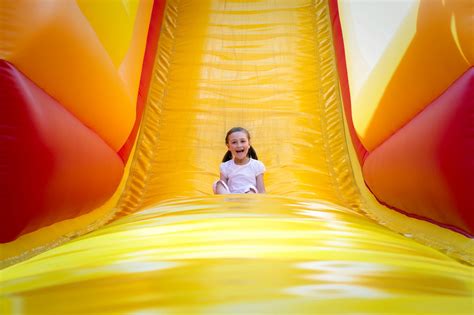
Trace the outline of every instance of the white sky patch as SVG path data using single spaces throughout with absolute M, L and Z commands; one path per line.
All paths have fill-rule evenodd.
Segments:
M 420 0 L 346 0 L 339 2 L 339 10 L 346 55 L 349 81 L 352 97 L 355 99 L 372 71 L 383 55 L 386 49 L 391 42 L 407 15 L 411 12 L 413 5 L 418 4 Z

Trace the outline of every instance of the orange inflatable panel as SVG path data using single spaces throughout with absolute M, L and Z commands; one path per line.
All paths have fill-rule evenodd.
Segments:
M 158 45 L 158 41 L 162 23 L 163 15 L 165 7 L 165 1 L 155 1 L 152 8 L 150 23 L 147 36 L 146 46 L 143 58 L 142 70 L 138 89 L 136 109 L 136 119 L 132 130 L 127 140 L 118 153 L 125 163 L 128 160 L 137 136 L 148 93 L 150 82 L 152 76 L 153 66 Z
M 120 77 L 112 58 L 102 44 L 96 33 L 75 1 L 36 1 L 19 0 L 15 1 L 1 1 L 0 22 L 1 35 L 0 58 L 12 64 L 39 87 L 58 101 L 64 107 L 91 129 L 98 134 L 116 151 L 122 147 L 129 135 L 135 120 L 135 98 Z
M 8 242 L 23 234 L 65 219 L 75 217 L 91 210 L 105 202 L 115 190 L 122 176 L 124 165 L 119 156 L 98 136 L 20 72 L 8 62 L 0 60 L 0 82 L 2 101 L 0 108 L 0 175 L 1 179 L 0 196 L 0 221 L 4 223 L 0 235 L 0 242 Z
M 474 103 L 474 92 L 472 88 L 474 80 L 474 68 L 471 68 L 443 94 L 406 125 L 366 157 L 363 171 L 367 184 L 381 202 L 399 209 L 405 209 L 408 214 L 422 217 L 474 234 L 474 135 L 473 131 Z

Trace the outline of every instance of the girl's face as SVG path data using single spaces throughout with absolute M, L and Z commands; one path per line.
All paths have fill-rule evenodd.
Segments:
M 228 139 L 227 146 L 233 157 L 235 162 L 246 162 L 248 153 L 250 146 L 250 142 L 246 133 L 239 131 L 238 132 L 234 132 L 229 135 Z

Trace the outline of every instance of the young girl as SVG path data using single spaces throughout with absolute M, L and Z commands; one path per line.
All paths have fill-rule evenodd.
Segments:
M 250 134 L 246 129 L 239 127 L 234 127 L 228 131 L 225 140 L 228 150 L 224 157 L 220 166 L 220 179 L 214 183 L 213 188 L 215 194 L 246 193 L 265 193 L 263 176 L 266 169 L 263 163 L 258 160 L 256 152 L 250 144 Z

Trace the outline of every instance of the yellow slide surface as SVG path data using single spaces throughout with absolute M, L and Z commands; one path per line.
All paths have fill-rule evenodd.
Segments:
M 451 251 L 469 252 L 472 242 L 463 236 L 426 223 L 419 223 L 387 209 L 392 217 L 375 214 L 373 201 L 366 191 L 345 129 L 327 1 L 293 0 L 260 1 L 242 0 L 170 0 L 167 4 L 147 105 L 124 187 L 114 210 L 118 219 L 95 231 L 1 271 L 2 314 L 112 314 L 203 314 L 244 313 L 315 314 L 336 313 L 371 314 L 470 314 L 473 310 L 474 279 L 472 267 L 448 255 L 405 236 L 415 224 L 426 239 L 440 234 L 462 247 Z M 267 195 L 212 195 L 212 182 L 218 178 L 219 163 L 226 150 L 224 139 L 226 130 L 240 125 L 250 131 L 252 144 L 266 167 L 265 180 Z

